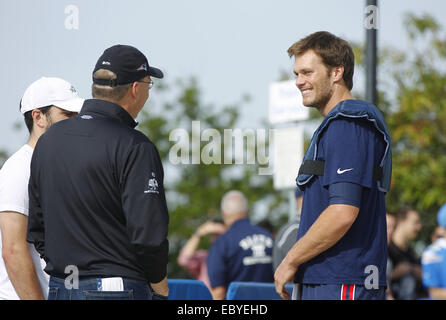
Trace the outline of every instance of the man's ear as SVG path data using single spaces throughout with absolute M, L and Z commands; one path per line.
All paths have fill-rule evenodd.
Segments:
M 138 95 L 137 96 L 137 91 L 141 89 L 139 85 L 141 85 L 137 82 L 133 82 L 131 87 L 130 89 L 132 98 L 135 99 L 137 99 Z
M 40 109 L 33 109 L 32 112 L 33 124 L 42 129 L 47 127 L 48 122 L 47 118 Z
M 342 80 L 343 80 L 344 70 L 344 66 L 342 65 L 335 67 L 332 68 L 332 76 L 333 82 L 338 82 Z

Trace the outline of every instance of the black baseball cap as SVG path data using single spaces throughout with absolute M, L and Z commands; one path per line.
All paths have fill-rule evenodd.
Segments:
M 112 87 L 131 83 L 139 80 L 147 76 L 152 76 L 158 78 L 163 78 L 163 73 L 159 68 L 150 67 L 147 59 L 143 53 L 136 48 L 128 45 L 115 45 L 105 50 L 98 60 L 93 71 L 93 75 L 97 70 L 102 69 L 110 70 L 116 74 L 118 78 L 111 80 L 99 79 L 93 78 L 93 83 L 100 85 L 110 86 Z

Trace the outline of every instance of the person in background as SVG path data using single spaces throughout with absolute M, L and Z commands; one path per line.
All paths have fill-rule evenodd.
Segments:
M 207 259 L 208 272 L 213 299 L 217 300 L 221 300 L 225 299 L 228 286 L 231 282 L 236 281 L 273 282 L 272 257 L 273 238 L 269 232 L 251 223 L 248 217 L 248 203 L 246 198 L 240 191 L 232 190 L 224 195 L 221 202 L 221 208 L 222 218 L 228 230 L 211 245 Z
M 210 235 L 212 243 L 222 234 L 227 230 L 223 222 L 219 221 L 207 221 L 199 226 L 193 235 L 192 235 L 181 249 L 177 259 L 178 264 L 192 274 L 195 279 L 203 281 L 208 288 L 211 289 L 207 269 L 206 261 L 208 254 L 208 250 L 202 249 L 198 249 L 201 241 L 206 236 Z
M 444 237 L 446 233 L 444 227 L 440 225 L 437 225 L 431 235 L 431 243 L 433 243 L 438 239 Z
M 420 259 L 416 256 L 415 251 L 411 248 L 410 244 L 417 236 L 422 227 L 420 220 L 419 213 L 413 208 L 403 207 L 395 212 L 396 220 L 396 225 L 389 247 L 389 257 L 393 267 L 391 279 L 391 289 L 393 297 L 398 300 L 411 300 L 419 298 L 425 298 L 427 294 L 422 284 L 422 271 Z
M 276 234 L 275 229 L 273 225 L 269 220 L 270 219 L 266 218 L 258 222 L 256 225 L 268 231 L 272 236 L 274 239 L 276 236 Z
M 388 212 L 386 214 L 387 237 L 387 242 L 389 246 L 393 233 L 395 229 L 396 222 L 396 218 L 395 217 L 392 213 Z M 388 255 L 386 272 L 387 280 L 387 291 L 386 289 L 387 296 L 387 300 L 394 300 L 394 299 L 391 292 L 391 279 L 393 266 L 391 260 Z
M 437 219 L 439 235 L 432 244 L 425 249 L 422 256 L 422 278 L 424 286 L 427 288 L 430 298 L 435 299 L 446 299 L 446 240 L 444 236 L 446 233 L 446 204 L 443 205 L 437 213 Z

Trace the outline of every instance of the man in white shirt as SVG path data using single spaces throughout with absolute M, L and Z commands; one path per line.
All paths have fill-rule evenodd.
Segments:
M 76 115 L 80 111 L 84 100 L 80 98 L 72 85 L 63 79 L 42 77 L 27 88 L 20 103 L 20 110 L 24 116 L 25 123 L 30 133 L 29 141 L 23 146 L 6 161 L 0 171 L 0 248 L 2 254 L 0 258 L 0 300 L 12 300 L 23 299 L 34 300 L 47 298 L 49 277 L 43 270 L 46 264 L 39 256 L 33 245 L 26 242 L 26 237 L 28 218 L 28 184 L 30 173 L 30 166 L 33 150 L 39 138 L 52 124 Z

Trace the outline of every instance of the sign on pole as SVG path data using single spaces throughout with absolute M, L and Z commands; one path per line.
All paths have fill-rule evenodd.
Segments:
M 275 128 L 275 132 L 273 141 L 274 149 L 274 175 L 273 180 L 275 189 L 294 189 L 296 186 L 295 180 L 303 157 L 304 139 L 304 135 L 302 127 L 296 124 L 292 127 L 284 128 Z M 269 119 L 272 124 L 288 123 L 298 121 L 307 120 L 309 117 L 309 108 L 303 105 L 301 91 L 297 88 L 294 80 L 290 80 L 271 83 L 269 89 Z
M 292 127 L 288 128 L 279 128 L 275 129 L 273 141 L 274 149 L 274 170 L 273 183 L 275 189 L 292 189 L 296 188 L 296 184 L 295 180 L 303 157 L 304 140 L 303 129 L 300 127 Z
M 269 121 L 274 124 L 288 122 L 306 120 L 309 118 L 309 108 L 304 106 L 302 102 L 302 96 L 300 90 L 297 88 L 294 80 L 287 81 L 281 81 L 270 84 L 269 91 Z

